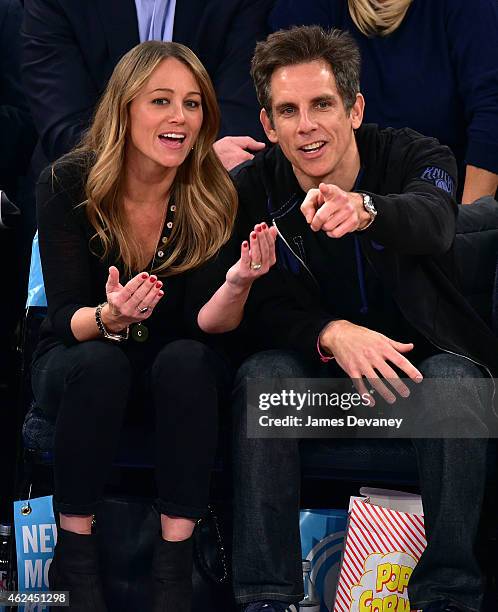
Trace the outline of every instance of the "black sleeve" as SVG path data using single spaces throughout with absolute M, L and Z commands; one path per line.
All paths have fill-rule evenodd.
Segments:
M 212 335 L 206 334 L 199 328 L 197 321 L 198 313 L 220 287 L 224 284 L 228 270 L 238 259 L 240 255 L 240 248 L 237 252 L 237 245 L 235 235 L 220 249 L 217 255 L 194 270 L 187 275 L 184 312 L 187 329 L 196 337 L 200 337 L 204 338 Z
M 279 348 L 295 350 L 312 359 L 319 360 L 316 347 L 318 335 L 325 325 L 335 318 L 322 306 L 319 294 L 314 292 L 303 283 L 302 279 L 285 269 L 278 257 L 279 249 L 277 247 L 277 263 L 269 272 L 253 284 L 246 307 L 245 322 L 258 348 Z M 240 241 L 247 239 L 255 224 L 264 220 L 271 225 L 271 220 L 266 210 L 266 193 L 260 180 L 252 174 L 257 173 L 251 166 L 237 169 L 232 175 L 235 181 L 239 197 L 239 209 L 237 227 Z M 282 239 L 277 238 L 277 243 Z
M 90 269 L 90 257 L 88 239 L 84 224 L 84 207 L 77 207 L 80 191 L 78 185 L 82 183 L 82 178 L 75 169 L 67 170 L 56 166 L 53 171 L 51 166 L 41 174 L 36 191 L 39 243 L 43 274 L 48 306 L 48 315 L 55 332 L 67 346 L 77 342 L 71 330 L 71 318 L 78 309 L 85 306 L 96 306 L 92 302 L 92 289 Z
M 99 94 L 92 83 L 70 25 L 60 5 L 57 0 L 25 0 L 24 17 L 22 29 L 23 49 L 22 74 L 29 103 L 36 127 L 40 136 L 43 150 L 49 161 L 54 161 L 72 149 L 80 139 L 81 133 L 88 125 Z
M 10 173 L 17 175 L 25 174 L 36 139 L 36 134 L 21 85 L 20 64 L 21 57 L 20 32 L 22 17 L 22 8 L 17 0 L 0 0 L 0 181 L 4 175 L 6 180 L 11 179 Z
M 436 139 L 421 137 L 413 138 L 413 132 L 406 130 L 405 137 L 400 139 L 402 146 L 392 150 L 394 155 L 403 159 L 403 173 L 400 192 L 387 195 L 371 194 L 378 212 L 377 216 L 371 227 L 365 232 L 369 238 L 400 253 L 416 255 L 436 255 L 448 251 L 454 240 L 458 206 L 455 200 L 457 177 L 456 162 L 449 148 L 440 144 Z

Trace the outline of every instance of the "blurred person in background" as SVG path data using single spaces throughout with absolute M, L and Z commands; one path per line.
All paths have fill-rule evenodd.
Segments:
M 26 174 L 36 139 L 36 134 L 21 83 L 20 68 L 21 47 L 20 42 L 20 30 L 22 19 L 22 6 L 18 0 L 0 0 L 0 191 L 4 192 L 11 202 L 26 214 L 28 195 Z M 12 343 L 11 335 L 19 316 L 24 295 L 27 256 L 23 256 L 23 250 L 29 241 L 23 241 L 21 233 L 21 225 L 17 217 L 6 216 L 5 208 L 2 212 L 2 220 L 8 227 L 0 227 L 0 258 L 3 274 L 11 274 L 9 300 L 2 300 L 0 307 L 0 381 L 8 380 L 12 357 L 9 348 Z
M 349 31 L 358 43 L 362 57 L 361 88 L 366 100 L 365 123 L 378 123 L 379 127 L 412 128 L 425 135 L 434 137 L 451 148 L 457 160 L 459 179 L 458 200 L 466 205 L 483 196 L 496 194 L 498 186 L 498 3 L 494 0 L 338 0 L 310 0 L 305 3 L 295 0 L 277 0 L 270 17 L 271 31 L 295 25 L 317 25 Z
M 257 40 L 266 37 L 268 15 L 274 0 L 86 0 L 80 3 L 69 0 L 26 0 L 23 28 L 23 76 L 40 141 L 36 156 L 35 171 L 39 173 L 47 161 L 53 161 L 76 145 L 91 119 L 97 100 L 102 93 L 113 69 L 122 55 L 140 42 L 155 40 L 180 42 L 193 50 L 201 59 L 214 83 L 222 119 L 215 150 L 227 170 L 252 157 L 252 153 L 265 147 L 258 139 L 265 137 L 258 120 L 259 109 L 249 76 L 250 60 Z
M 35 141 L 36 135 L 21 82 L 20 69 L 21 50 L 20 31 L 22 19 L 22 6 L 18 0 L 0 0 L 0 189 L 6 191 L 12 201 L 15 201 L 19 188 L 19 182 L 26 172 Z
M 20 68 L 20 30 L 22 19 L 22 6 L 18 0 L 0 0 L 0 191 L 23 212 L 22 216 L 12 215 L 2 206 L 0 229 L 0 258 L 2 275 L 9 278 L 8 287 L 0 304 L 0 418 L 5 435 L 0 450 L 0 463 L 4 477 L 2 494 L 0 498 L 0 522 L 5 522 L 3 517 L 11 514 L 11 503 L 10 494 L 13 489 L 13 464 L 15 460 L 15 436 L 9 434 L 15 429 L 14 390 L 13 385 L 15 368 L 14 331 L 22 312 L 28 268 L 30 239 L 26 234 L 26 212 L 29 208 L 29 185 L 25 176 L 36 139 L 36 134 L 21 85 Z

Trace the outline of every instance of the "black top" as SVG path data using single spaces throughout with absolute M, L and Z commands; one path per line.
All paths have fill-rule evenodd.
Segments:
M 376 125 L 364 125 L 355 132 L 363 172 L 357 190 L 371 195 L 378 212 L 375 222 L 365 231 L 357 234 L 364 258 L 382 284 L 383 294 L 390 297 L 411 327 L 438 349 L 461 354 L 498 371 L 498 342 L 484 322 L 479 318 L 455 285 L 453 245 L 458 207 L 455 201 L 456 163 L 448 148 L 411 130 L 378 129 Z M 239 196 L 240 226 L 243 234 L 257 222 L 276 223 L 281 236 L 277 242 L 277 265 L 252 288 L 248 303 L 249 322 L 257 320 L 259 335 L 264 341 L 262 348 L 279 346 L 297 350 L 317 360 L 316 344 L 318 335 L 325 324 L 341 315 L 326 296 L 312 264 L 319 256 L 318 245 L 299 207 L 302 202 L 302 191 L 295 190 L 297 182 L 290 163 L 277 145 L 237 168 L 233 173 Z
M 83 165 L 67 156 L 55 164 L 54 171 L 50 166 L 41 174 L 37 187 L 37 210 L 40 252 L 48 306 L 48 316 L 42 324 L 38 355 L 60 341 L 69 346 L 78 342 L 71 331 L 71 318 L 78 309 L 87 306 L 93 307 L 106 300 L 105 288 L 109 265 L 115 265 L 120 271 L 120 280 L 123 284 L 130 279 L 123 277 L 123 265 L 117 256 L 111 255 L 102 259 L 96 251 L 94 240 L 91 249 L 89 242 L 95 232 L 86 215 L 84 188 L 87 172 Z M 200 331 L 196 323 L 198 311 L 224 281 L 227 269 L 237 258 L 229 243 L 223 250 L 221 254 L 194 271 L 163 279 L 165 294 L 145 323 L 149 331 L 149 339 L 144 343 L 143 350 L 158 349 L 174 339 L 189 337 L 210 339 Z M 142 345 L 130 339 L 123 347 L 127 350 L 136 350 Z M 150 270 L 151 261 L 146 269 Z
M 348 233 L 339 240 L 329 238 L 323 231 L 315 232 L 307 230 L 292 236 L 290 243 L 309 268 L 320 287 L 321 299 L 328 312 L 333 313 L 332 317 L 336 319 L 345 319 L 353 323 L 376 330 L 399 342 L 413 342 L 417 350 L 412 352 L 411 357 L 416 352 L 416 358 L 423 358 L 432 352 L 426 341 L 406 319 L 402 314 L 381 279 L 365 256 L 360 240 L 361 233 Z M 297 202 L 301 203 L 306 195 L 300 186 L 294 174 L 289 173 L 279 187 L 293 191 Z M 365 168 L 361 168 L 352 191 L 360 190 L 365 172 Z M 285 217 L 285 209 L 279 207 L 280 213 Z M 275 149 L 274 153 L 278 154 L 279 149 Z

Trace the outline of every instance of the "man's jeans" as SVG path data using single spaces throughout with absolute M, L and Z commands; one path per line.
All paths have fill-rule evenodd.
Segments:
M 233 573 L 235 597 L 239 604 L 265 599 L 294 603 L 303 598 L 299 526 L 300 470 L 299 439 L 248 439 L 246 429 L 246 379 L 318 377 L 324 377 L 324 366 L 311 367 L 294 352 L 268 351 L 254 355 L 244 363 L 238 373 L 234 393 L 234 528 Z M 474 546 L 481 510 L 486 470 L 486 439 L 414 439 L 418 465 L 428 545 L 412 575 L 408 591 L 412 609 L 421 608 L 429 602 L 448 599 L 470 610 L 479 610 L 482 598 L 481 574 L 474 554 Z M 444 420 L 446 414 L 437 415 L 440 406 L 451 406 L 481 426 L 481 416 L 492 402 L 492 385 L 475 385 L 471 379 L 482 377 L 482 371 L 466 358 L 448 354 L 437 354 L 417 364 L 425 378 L 448 378 L 453 381 L 447 386 L 444 401 L 438 401 L 432 394 L 424 403 L 434 418 Z

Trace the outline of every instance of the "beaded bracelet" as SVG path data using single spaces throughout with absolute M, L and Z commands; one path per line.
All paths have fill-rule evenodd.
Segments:
M 116 342 L 122 342 L 127 340 L 129 336 L 129 326 L 121 333 L 116 333 L 118 334 L 108 332 L 103 323 L 101 315 L 102 309 L 108 302 L 104 302 L 96 307 L 95 314 L 96 325 L 101 333 L 105 339 L 110 340 Z

